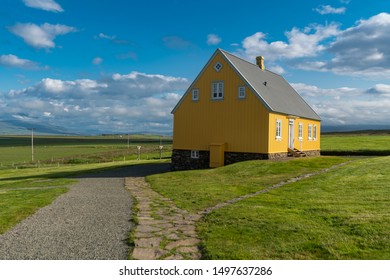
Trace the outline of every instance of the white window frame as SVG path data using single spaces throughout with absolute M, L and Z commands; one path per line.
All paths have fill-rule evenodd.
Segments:
M 199 159 L 199 151 L 197 150 L 191 150 L 191 159 Z
M 238 99 L 245 99 L 246 97 L 246 87 L 244 86 L 239 86 L 238 89 Z
M 317 125 L 314 125 L 313 132 L 313 139 L 316 140 L 317 140 Z
M 303 125 L 304 124 L 300 123 L 298 125 L 298 138 L 301 142 L 303 138 Z
M 211 99 L 214 100 L 223 100 L 224 98 L 224 82 L 222 81 L 215 81 L 217 82 L 212 82 L 212 86 Z
M 281 140 L 282 138 L 282 120 L 278 119 L 276 121 L 276 133 L 275 131 L 276 140 Z
M 312 136 L 313 128 L 312 124 L 309 124 L 308 127 L 308 140 L 312 141 L 310 140 L 312 140 Z
M 199 89 L 193 89 L 192 92 L 192 101 L 198 101 L 199 99 Z
M 214 66 L 215 71 L 219 72 L 222 68 L 223 67 L 222 63 L 218 61 Z

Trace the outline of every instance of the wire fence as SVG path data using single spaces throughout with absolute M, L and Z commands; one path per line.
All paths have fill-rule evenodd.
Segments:
M 172 156 L 172 145 L 148 145 L 144 145 L 130 146 L 126 148 L 114 148 L 111 151 L 99 152 L 91 154 L 81 154 L 62 157 L 52 157 L 49 159 L 39 159 L 31 161 L 0 162 L 0 169 L 18 169 L 33 168 L 56 167 L 70 165 L 85 164 L 100 163 L 135 160 L 145 160 L 168 159 Z

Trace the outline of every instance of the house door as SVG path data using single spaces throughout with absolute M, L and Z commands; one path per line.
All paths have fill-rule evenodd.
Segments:
M 224 166 L 224 154 L 226 146 L 226 143 L 214 143 L 210 144 L 210 167 L 212 168 Z
M 288 136 L 289 134 L 288 143 L 288 148 L 293 149 L 294 149 L 294 121 L 295 120 L 291 119 L 289 121 L 289 132 Z

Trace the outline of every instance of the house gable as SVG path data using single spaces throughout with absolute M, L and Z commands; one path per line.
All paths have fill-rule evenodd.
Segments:
M 244 151 L 250 153 L 266 153 L 268 140 L 267 136 L 268 124 L 268 110 L 259 102 L 258 97 L 252 90 L 251 86 L 241 76 L 226 57 L 218 50 L 217 50 L 183 96 L 179 103 L 172 112 L 174 113 L 174 149 L 209 150 L 210 144 L 215 143 L 226 143 L 226 152 L 235 151 L 233 152 Z M 220 83 L 223 88 L 223 97 L 217 96 L 213 97 L 213 87 L 220 88 Z M 195 89 L 199 97 L 194 101 L 192 95 Z
M 291 86 L 283 77 L 267 70 L 260 69 L 258 65 L 249 62 L 220 49 L 217 49 L 192 84 L 172 111 L 173 114 L 180 105 L 182 101 L 190 92 L 196 82 L 215 59 L 217 55 L 221 56 L 221 59 L 228 63 L 235 72 L 256 95 L 257 98 L 269 112 L 279 113 L 301 117 L 314 120 L 322 120 L 319 116 L 295 90 Z
M 215 167 L 243 160 L 286 157 L 289 151 L 297 148 L 306 152 L 311 155 L 318 155 L 320 147 L 319 135 L 320 131 L 320 118 L 295 90 L 280 76 L 276 74 L 224 51 L 217 49 L 171 112 L 174 114 L 173 130 L 174 128 L 172 163 L 174 169 L 185 169 Z
M 216 57 L 220 58 L 218 60 L 219 61 L 224 61 L 225 64 L 231 67 L 236 74 L 242 79 L 242 83 L 244 86 L 244 84 L 249 88 L 250 88 L 253 93 L 257 93 L 255 89 L 251 84 L 242 74 L 237 67 L 233 64 L 231 59 L 227 56 L 228 53 L 220 49 L 217 49 L 212 56 L 205 65 L 192 83 L 179 101 L 176 105 L 171 112 L 173 115 L 186 97 L 191 94 L 191 92 L 194 87 L 194 86 L 198 81 L 204 74 L 207 69 L 211 67 L 214 67 L 213 62 L 215 65 Z M 264 105 L 267 110 L 272 111 L 268 104 L 262 99 L 260 97 L 258 94 L 255 94 L 256 98 Z

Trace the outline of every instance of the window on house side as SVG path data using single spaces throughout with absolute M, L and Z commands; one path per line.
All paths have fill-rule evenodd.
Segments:
M 303 124 L 301 123 L 299 123 L 298 132 L 298 136 L 299 140 L 302 140 L 303 138 Z
M 193 89 L 192 92 L 192 100 L 194 101 L 198 101 L 199 99 L 199 89 Z
M 313 125 L 309 124 L 308 129 L 308 140 L 312 140 L 312 126 Z
M 277 120 L 276 123 L 276 139 L 281 139 L 282 137 L 282 122 L 281 120 Z
M 316 140 L 317 138 L 317 125 L 314 125 L 313 135 L 313 139 Z
M 246 88 L 245 86 L 242 86 L 238 87 L 238 97 L 239 99 L 243 99 L 246 98 Z
M 191 150 L 191 158 L 194 159 L 199 159 L 199 151 L 197 150 Z
M 220 100 L 224 98 L 224 82 L 222 81 L 220 82 L 213 82 L 212 85 L 212 99 L 215 100 Z

